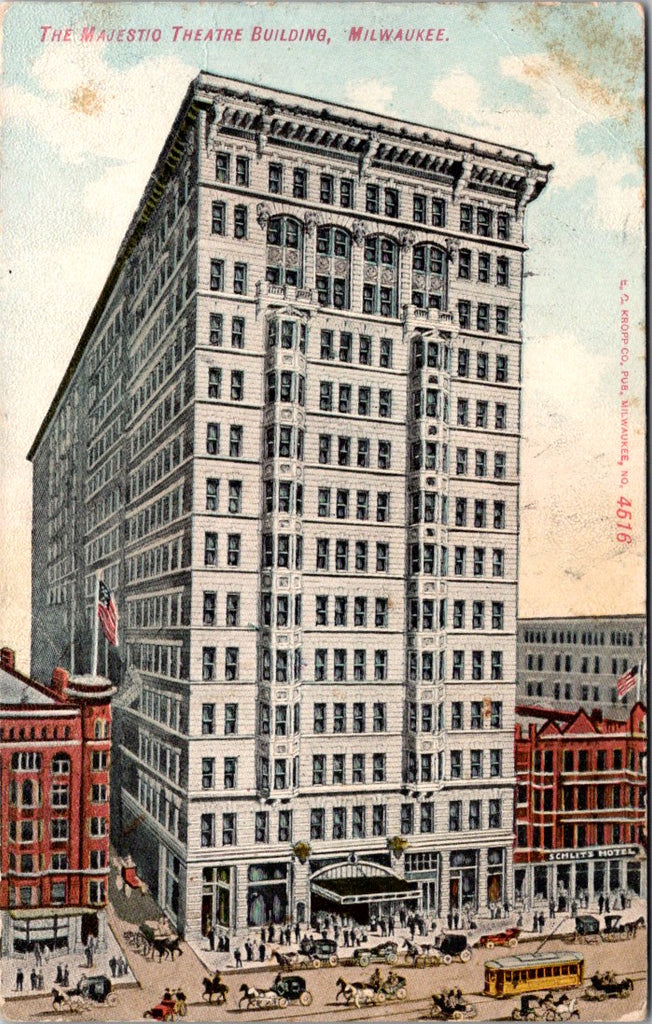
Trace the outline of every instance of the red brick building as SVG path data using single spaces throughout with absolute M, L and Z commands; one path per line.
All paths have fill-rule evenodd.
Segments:
M 594 906 L 600 895 L 609 896 L 611 906 L 620 910 L 623 900 L 644 895 L 647 847 L 646 809 L 647 795 L 647 754 L 646 709 L 641 703 L 634 704 L 625 722 L 602 718 L 601 711 L 568 713 L 528 707 L 516 707 L 523 721 L 515 726 L 515 766 L 516 776 L 514 876 L 516 901 L 528 906 L 547 905 L 554 899 L 557 910 L 567 911 L 574 898 L 580 906 Z M 543 725 L 531 720 L 544 717 Z
M 37 945 L 74 950 L 93 936 L 103 943 L 109 863 L 109 775 L 112 686 L 99 677 L 71 677 L 61 668 L 54 669 L 50 686 L 43 685 L 16 671 L 13 651 L 4 647 L 0 653 L 0 908 L 2 919 L 2 954 L 32 950 Z

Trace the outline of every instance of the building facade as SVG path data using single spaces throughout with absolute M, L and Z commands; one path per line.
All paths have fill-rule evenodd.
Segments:
M 434 916 L 511 897 L 522 294 L 525 209 L 546 184 L 548 169 L 521 151 L 204 73 L 191 85 L 84 335 L 30 453 L 34 466 L 34 616 L 63 650 L 87 659 L 94 572 L 102 569 L 120 607 L 123 664 L 116 705 L 114 812 L 118 845 L 126 847 L 174 923 L 189 933 L 307 917 L 319 906 L 342 907 L 342 879 L 357 878 L 366 896 L 348 910 L 364 916 L 372 900 L 404 899 Z
M 647 683 L 643 669 L 646 647 L 646 619 L 643 615 L 519 619 L 517 651 L 517 704 L 550 707 L 558 703 L 567 711 L 600 709 L 606 717 L 627 720 L 632 706 L 638 700 L 647 703 Z M 636 666 L 639 670 L 640 685 L 619 699 L 616 688 L 617 680 Z
M 38 944 L 41 948 L 79 950 L 91 936 L 101 944 L 104 940 L 109 860 L 109 774 L 112 688 L 105 680 L 87 677 L 70 678 L 64 669 L 55 668 L 49 686 L 40 684 L 16 671 L 13 651 L 4 647 L 0 653 L 0 905 L 3 955 L 28 952 Z
M 639 702 L 630 708 L 627 721 L 605 719 L 597 708 L 591 714 L 549 711 L 545 722 L 540 725 L 528 719 L 528 708 L 518 708 L 515 744 L 517 786 L 515 811 L 516 841 L 514 855 L 515 899 L 529 907 L 548 905 L 552 899 L 557 910 L 568 912 L 572 901 L 594 908 L 600 896 L 610 898 L 611 909 L 621 909 L 624 900 L 645 896 L 647 863 L 647 750 L 646 709 Z

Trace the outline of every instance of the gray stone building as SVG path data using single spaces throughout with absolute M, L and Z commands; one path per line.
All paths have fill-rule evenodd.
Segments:
M 100 568 L 120 608 L 120 649 L 109 652 L 108 673 L 119 682 L 113 752 L 113 832 L 176 926 L 195 936 L 209 927 L 232 930 L 307 917 L 320 908 L 360 917 L 405 904 L 455 921 L 464 911 L 511 900 L 522 295 L 525 207 L 544 189 L 548 172 L 530 153 L 203 72 L 192 82 L 64 379 L 30 453 L 34 466 L 33 636 L 48 636 L 58 655 L 87 667 L 94 574 Z M 32 671 L 38 676 L 53 659 L 34 644 Z
M 647 705 L 646 671 L 644 667 L 646 648 L 646 616 L 633 615 L 524 618 L 518 620 L 516 704 L 523 707 L 535 705 L 546 708 L 558 708 L 569 711 L 601 709 L 605 717 L 626 720 L 637 698 Z M 632 688 L 622 698 L 617 695 L 617 682 L 627 671 L 636 668 L 638 672 L 639 685 Z

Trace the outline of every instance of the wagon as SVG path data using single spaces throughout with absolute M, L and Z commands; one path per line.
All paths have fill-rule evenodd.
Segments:
M 337 953 L 337 943 L 333 940 L 320 938 L 316 939 L 310 939 L 306 936 L 300 946 L 300 952 L 308 956 L 313 967 L 319 967 L 323 964 L 328 964 L 335 967 L 339 961 Z
M 455 957 L 463 962 L 468 962 L 471 958 L 471 950 L 468 945 L 467 937 L 463 934 L 445 934 L 436 942 L 436 948 L 440 956 L 441 960 L 444 964 L 450 964 Z
M 77 986 L 77 991 L 83 998 L 99 1003 L 105 1003 L 108 1005 L 115 1005 L 116 999 L 115 993 L 112 990 L 112 981 L 106 976 L 102 975 L 90 976 L 82 975 Z
M 272 987 L 278 996 L 287 1000 L 287 1002 L 298 1002 L 303 1006 L 307 1006 L 311 1005 L 313 999 L 312 994 L 307 990 L 305 979 L 298 975 L 281 976 L 279 973 L 276 978 Z
M 600 924 L 599 919 L 591 915 L 580 915 L 575 917 L 575 932 L 563 936 L 565 940 L 572 943 L 576 942 L 597 942 L 600 938 Z

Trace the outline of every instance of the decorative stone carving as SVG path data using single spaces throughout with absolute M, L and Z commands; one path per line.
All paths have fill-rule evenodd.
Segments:
M 456 261 L 459 249 L 459 245 L 456 239 L 448 238 L 446 240 L 446 249 L 448 261 L 453 264 Z
M 471 175 L 472 167 L 471 161 L 463 158 L 461 167 L 461 171 L 459 175 L 456 179 L 453 186 L 453 198 L 457 199 L 460 191 L 467 183 Z
M 372 131 L 364 142 L 359 152 L 359 164 L 358 171 L 360 179 L 365 176 L 372 158 L 372 151 L 378 138 L 378 134 Z
M 209 150 L 216 148 L 217 140 L 220 130 L 220 123 L 223 111 L 221 101 L 216 98 L 208 112 L 206 123 L 206 148 Z
M 269 208 L 266 204 L 261 202 L 256 205 L 256 218 L 261 229 L 266 230 L 269 219 L 271 214 Z
M 399 233 L 398 239 L 401 247 L 406 248 L 414 245 L 416 238 L 415 232 L 409 229 L 402 229 Z
M 357 220 L 352 223 L 351 230 L 353 238 L 355 244 L 360 247 L 363 246 L 366 235 L 366 227 L 363 222 Z
M 316 228 L 322 224 L 322 217 L 318 212 L 310 210 L 306 214 L 304 221 L 306 232 L 309 237 L 313 237 L 315 233 Z

